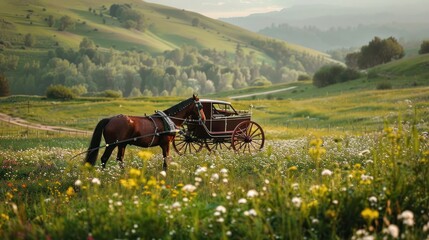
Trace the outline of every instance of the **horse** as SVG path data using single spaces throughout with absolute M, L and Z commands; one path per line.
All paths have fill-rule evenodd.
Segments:
M 167 161 L 170 151 L 170 144 L 174 139 L 176 133 L 175 129 L 170 129 L 180 127 L 187 118 L 206 120 L 202 105 L 194 94 L 192 97 L 173 106 L 161 112 L 148 116 L 133 116 L 119 115 L 103 119 L 99 121 L 94 130 L 88 150 L 84 161 L 94 166 L 96 162 L 101 140 L 103 134 L 106 144 L 106 148 L 101 158 L 102 167 L 105 168 L 106 164 L 114 149 L 118 146 L 117 156 L 116 160 L 118 161 L 121 167 L 123 167 L 123 161 L 125 150 L 127 145 L 133 145 L 145 148 L 160 146 L 162 150 L 164 162 L 163 163 L 163 170 L 167 171 Z

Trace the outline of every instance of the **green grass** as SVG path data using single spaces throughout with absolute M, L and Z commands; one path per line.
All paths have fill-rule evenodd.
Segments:
M 429 147 L 416 130 L 414 124 L 386 126 L 382 131 L 360 136 L 323 136 L 320 140 L 310 135 L 287 141 L 269 141 L 264 151 L 251 155 L 232 154 L 228 151 L 216 154 L 201 153 L 190 156 L 176 156 L 165 177 L 161 171 L 162 160 L 159 152 L 154 155 L 136 148 L 128 148 L 125 158 L 126 168 L 121 170 L 112 159 L 105 170 L 81 166 L 81 159 L 70 159 L 84 149 L 75 139 L 59 145 L 50 141 L 44 146 L 27 147 L 27 142 L 14 142 L 23 148 L 18 151 L 0 148 L 0 193 L 0 200 L 6 204 L 0 205 L 0 238 L 5 239 L 15 239 L 21 237 L 28 239 L 52 238 L 57 239 L 111 238 L 214 239 L 270 239 L 274 238 L 291 239 L 349 239 L 362 233 L 375 238 L 393 238 L 386 228 L 397 228 L 402 237 L 408 239 L 424 239 L 428 235 L 422 229 L 428 222 L 426 211 L 429 203 L 427 198 L 429 174 L 428 167 Z M 408 222 L 397 216 L 406 215 L 407 211 L 414 214 Z

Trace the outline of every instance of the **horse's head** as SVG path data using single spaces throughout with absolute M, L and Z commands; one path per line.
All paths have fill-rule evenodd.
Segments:
M 193 97 L 194 102 L 191 107 L 191 115 L 190 113 L 191 118 L 196 119 L 200 119 L 203 121 L 207 120 L 203 110 L 203 106 L 199 100 L 199 99 L 197 96 L 193 95 L 192 99 Z

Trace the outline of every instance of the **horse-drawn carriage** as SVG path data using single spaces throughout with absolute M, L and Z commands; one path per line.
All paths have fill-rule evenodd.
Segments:
M 251 120 L 251 111 L 236 111 L 230 103 L 225 101 L 204 99 L 200 99 L 206 119 L 205 121 L 188 119 L 183 124 L 180 131 L 176 136 L 173 142 L 173 146 L 177 153 L 182 154 L 190 154 L 198 152 L 205 148 L 211 151 L 217 151 L 231 149 L 235 150 L 236 152 L 249 153 L 255 152 L 263 148 L 265 139 L 263 130 L 260 125 Z

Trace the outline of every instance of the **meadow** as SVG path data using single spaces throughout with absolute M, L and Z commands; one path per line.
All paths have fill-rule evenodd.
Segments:
M 0 141 L 1 186 L 0 191 L 0 238 L 5 239 L 395 239 L 424 239 L 429 237 L 429 185 L 429 152 L 427 87 L 401 90 L 343 93 L 313 99 L 259 100 L 234 101 L 233 105 L 238 109 L 246 109 L 252 104 L 253 119 L 261 124 L 266 133 L 267 143 L 264 150 L 253 155 L 235 154 L 231 151 L 209 153 L 205 150 L 195 155 L 181 156 L 174 154 L 168 172 L 162 172 L 162 156 L 158 148 L 147 149 L 128 147 L 125 156 L 125 168 L 121 169 L 112 157 L 105 168 L 83 166 L 82 161 L 90 136 L 47 135 L 31 133 L 22 135 L 2 135 Z M 35 97 L 11 97 L 1 100 L 2 112 L 34 121 L 69 126 L 91 131 L 99 117 L 114 113 L 139 114 L 152 112 L 177 102 L 177 98 L 120 100 L 98 99 L 83 99 L 67 102 L 55 102 Z M 18 128 L 2 122 L 1 129 Z

